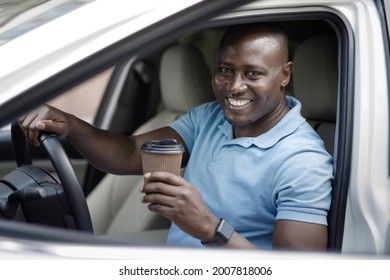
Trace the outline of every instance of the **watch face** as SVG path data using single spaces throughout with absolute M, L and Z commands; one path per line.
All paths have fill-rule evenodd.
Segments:
M 210 247 L 216 246 L 220 246 L 228 242 L 230 239 L 233 233 L 234 229 L 230 223 L 223 219 L 221 219 L 216 230 L 216 232 L 214 240 L 207 242 L 200 241 L 205 246 L 212 246 Z
M 216 231 L 217 236 L 218 236 L 223 239 L 224 243 L 228 242 L 234 230 L 231 224 L 226 221 L 227 220 L 221 219 L 221 221 L 217 229 L 217 233 Z

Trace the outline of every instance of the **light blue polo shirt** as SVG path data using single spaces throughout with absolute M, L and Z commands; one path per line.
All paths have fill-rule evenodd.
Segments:
M 237 232 L 262 249 L 271 249 L 274 224 L 276 219 L 286 219 L 327 225 L 327 213 L 330 208 L 333 173 L 333 159 L 326 151 L 322 140 L 300 114 L 301 102 L 291 97 L 286 97 L 290 110 L 278 124 L 266 133 L 256 137 L 245 137 L 233 139 L 233 128 L 227 121 L 221 108 L 217 101 L 204 104 L 197 107 L 171 125 L 183 138 L 191 155 L 183 177 L 199 189 L 208 208 L 219 218 L 224 218 L 231 223 Z M 167 243 L 174 246 L 202 246 L 199 240 L 194 238 L 172 225 L 168 236 Z

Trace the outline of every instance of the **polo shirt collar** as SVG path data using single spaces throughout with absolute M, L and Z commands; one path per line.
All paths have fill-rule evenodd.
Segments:
M 290 110 L 282 119 L 279 123 L 267 132 L 259 136 L 255 137 L 244 137 L 233 139 L 233 129 L 230 123 L 225 119 L 224 123 L 218 127 L 228 139 L 227 145 L 240 145 L 246 148 L 250 147 L 251 145 L 255 145 L 260 148 L 265 149 L 269 148 L 273 146 L 282 139 L 287 136 L 294 132 L 297 128 L 305 122 L 305 119 L 300 115 L 301 107 L 301 103 L 295 98 L 290 96 L 286 96 L 287 103 L 290 108 Z

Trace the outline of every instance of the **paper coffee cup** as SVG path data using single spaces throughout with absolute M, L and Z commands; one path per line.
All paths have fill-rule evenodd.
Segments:
M 164 171 L 179 175 L 181 169 L 182 157 L 184 150 L 183 146 L 174 139 L 163 139 L 161 140 L 156 140 L 146 141 L 141 147 L 143 173 L 158 171 Z

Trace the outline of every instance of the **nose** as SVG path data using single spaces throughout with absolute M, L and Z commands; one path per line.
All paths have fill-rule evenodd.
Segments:
M 241 77 L 240 74 L 235 74 L 232 79 L 229 87 L 229 91 L 232 93 L 243 93 L 247 91 L 247 86 L 244 81 Z

